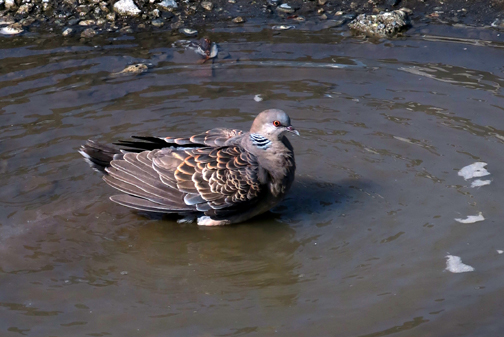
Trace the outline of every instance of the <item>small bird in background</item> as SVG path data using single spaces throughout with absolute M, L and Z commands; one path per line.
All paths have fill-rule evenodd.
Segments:
M 196 215 L 198 225 L 207 226 L 227 225 L 242 222 L 267 211 L 280 202 L 289 190 L 294 180 L 296 169 L 293 149 L 285 134 L 290 133 L 299 135 L 298 131 L 292 127 L 289 116 L 282 110 L 271 109 L 261 112 L 255 119 L 249 132 L 234 129 L 216 128 L 188 138 L 165 137 L 167 138 L 133 136 L 134 141 L 119 141 L 119 149 L 89 140 L 78 150 L 91 166 L 106 173 L 102 178 L 111 186 L 123 193 L 109 198 L 116 203 L 141 211 L 178 214 L 184 216 Z

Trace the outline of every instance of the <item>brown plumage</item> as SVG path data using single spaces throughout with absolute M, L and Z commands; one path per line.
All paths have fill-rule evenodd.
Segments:
M 285 136 L 286 132 L 298 133 L 291 125 L 289 116 L 281 110 L 272 109 L 264 111 L 257 116 L 249 132 L 231 129 L 218 128 L 187 138 L 134 137 L 135 141 L 119 141 L 120 150 L 91 141 L 86 142 L 79 151 L 93 167 L 106 173 L 103 178 L 109 185 L 125 194 L 112 196 L 111 200 L 122 205 L 142 211 L 201 215 L 198 219 L 198 224 L 207 226 L 228 224 L 240 222 L 267 211 L 281 200 L 289 189 L 294 179 L 295 165 L 293 149 Z

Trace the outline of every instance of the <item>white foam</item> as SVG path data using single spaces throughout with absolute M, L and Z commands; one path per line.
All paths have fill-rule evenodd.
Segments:
M 446 265 L 446 270 L 447 270 L 453 273 L 456 273 L 471 272 L 475 270 L 472 266 L 467 265 L 463 263 L 460 257 L 451 255 L 447 255 L 446 258 L 447 258 Z
M 504 252 L 503 250 L 497 250 L 498 255 L 499 254 L 503 254 Z
M 460 223 L 469 224 L 478 222 L 486 220 L 485 219 L 482 214 L 482 212 L 481 212 L 477 215 L 473 215 L 467 216 L 467 218 L 466 219 L 456 218 L 454 220 Z
M 476 177 L 481 177 L 486 176 L 490 174 L 484 167 L 488 164 L 484 162 L 476 162 L 472 164 L 464 167 L 460 170 L 459 169 L 458 175 L 463 177 L 466 180 Z
M 259 102 L 263 101 L 263 99 L 260 94 L 258 94 L 254 96 L 254 101 Z
M 491 183 L 491 180 L 485 180 L 477 179 L 471 182 L 471 188 L 479 187 L 492 184 Z

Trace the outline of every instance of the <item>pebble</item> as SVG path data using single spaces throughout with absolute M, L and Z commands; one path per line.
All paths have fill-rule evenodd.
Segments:
M 354 19 L 348 26 L 352 29 L 370 36 L 387 37 L 391 37 L 408 28 L 410 24 L 408 15 L 409 9 L 401 9 L 390 12 L 384 12 L 377 15 L 371 15 L 361 14 Z
M 246 21 L 242 18 L 244 17 L 239 16 L 235 18 L 232 21 L 232 22 L 237 23 L 243 23 Z
M 8 16 L 3 16 L 5 17 L 0 17 L 0 25 L 7 25 L 15 23 L 15 21 L 12 17 Z
M 336 17 L 337 16 L 341 16 L 344 15 L 344 12 L 342 11 L 339 11 L 335 12 Z
M 73 33 L 73 29 L 71 28 L 67 28 L 62 32 L 62 36 L 69 36 Z
M 11 10 L 15 8 L 16 8 L 16 4 L 14 0 L 5 0 L 5 7 L 7 10 Z
M 198 34 L 198 31 L 193 29 L 187 28 L 181 28 L 180 27 L 179 32 L 185 35 L 190 37 L 195 36 Z
M 322 6 L 326 4 L 328 0 L 318 0 L 318 4 Z
M 291 6 L 285 3 L 277 7 L 277 11 L 285 13 L 294 13 L 295 11 Z
M 116 17 L 116 14 L 114 13 L 110 13 L 106 15 L 106 19 L 109 21 L 115 21 Z
M 177 3 L 173 0 L 164 0 L 162 1 L 156 5 L 158 7 L 163 10 L 170 11 L 171 11 L 174 9 L 178 8 L 178 7 Z
M 98 34 L 97 33 L 94 29 L 90 28 L 86 28 L 81 34 L 81 38 L 91 38 Z
M 113 75 L 135 75 L 143 73 L 147 71 L 148 70 L 148 66 L 144 64 L 136 64 L 128 66 L 121 71 L 116 73 L 111 74 Z
M 151 24 L 156 27 L 162 27 L 164 25 L 164 21 L 161 19 L 156 19 L 152 20 Z
M 258 94 L 254 96 L 254 101 L 259 102 L 263 101 L 263 99 L 260 94 Z
M 79 25 L 82 26 L 89 26 L 96 25 L 96 21 L 94 20 L 83 20 L 79 22 Z
M 116 2 L 113 7 L 115 11 L 121 15 L 130 16 L 138 16 L 141 12 L 141 10 L 137 7 L 133 1 L 134 0 L 121 0 L 117 2 Z
M 205 10 L 210 11 L 212 10 L 214 5 L 213 4 L 212 2 L 208 1 L 205 1 L 201 2 L 201 5 Z
M 16 14 L 20 15 L 24 15 L 29 14 L 33 7 L 33 4 L 24 4 L 22 5 L 21 5 L 16 13 Z
M 0 28 L 0 34 L 5 35 L 16 35 L 21 34 L 24 30 L 19 26 L 21 25 L 13 24 L 12 25 Z

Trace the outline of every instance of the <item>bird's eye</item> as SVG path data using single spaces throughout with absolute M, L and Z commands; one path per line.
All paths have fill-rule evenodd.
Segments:
M 277 120 L 275 120 L 274 122 L 273 120 L 273 125 L 276 127 L 278 127 L 282 124 Z

